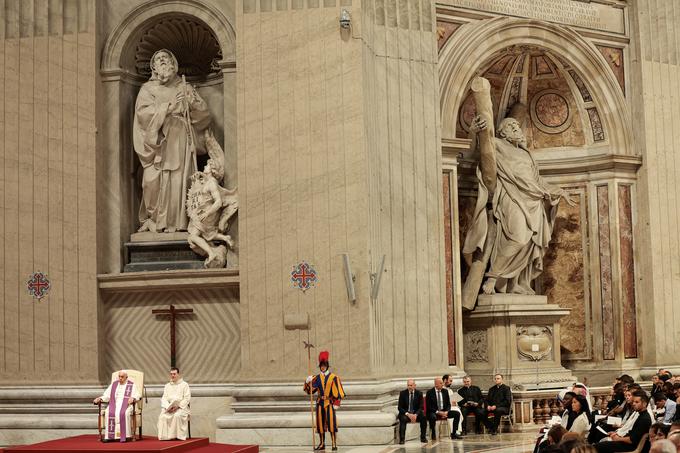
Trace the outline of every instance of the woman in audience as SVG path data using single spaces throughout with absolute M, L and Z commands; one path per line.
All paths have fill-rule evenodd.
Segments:
M 577 395 L 572 399 L 571 406 L 571 413 L 569 418 L 573 420 L 570 427 L 568 429 L 570 432 L 577 433 L 583 436 L 587 436 L 591 426 L 588 408 L 589 408 L 588 403 L 585 397 L 581 395 Z

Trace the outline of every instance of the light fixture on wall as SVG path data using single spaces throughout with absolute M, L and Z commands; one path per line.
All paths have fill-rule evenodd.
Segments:
M 349 29 L 351 26 L 351 17 L 349 12 L 347 9 L 343 8 L 341 11 L 339 21 L 340 27 L 343 29 Z

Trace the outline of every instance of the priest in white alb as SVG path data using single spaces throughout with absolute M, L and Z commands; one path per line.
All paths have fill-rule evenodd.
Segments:
M 129 378 L 125 370 L 118 371 L 118 380 L 112 382 L 101 396 L 94 399 L 94 404 L 98 404 L 101 402 L 108 403 L 104 413 L 105 427 L 105 441 L 111 441 L 119 439 L 122 443 L 133 436 L 131 419 L 133 407 L 133 403 L 141 398 L 141 393 L 138 386 Z M 120 434 L 125 432 L 125 436 Z
M 170 382 L 165 385 L 163 394 L 161 400 L 161 411 L 158 422 L 158 440 L 186 440 L 188 433 L 188 425 L 190 413 L 190 405 L 191 395 L 189 386 L 181 377 L 178 368 L 174 367 L 170 369 Z

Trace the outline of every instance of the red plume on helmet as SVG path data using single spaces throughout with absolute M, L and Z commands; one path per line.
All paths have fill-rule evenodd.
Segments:
M 329 352 L 327 351 L 321 351 L 319 354 L 319 365 L 320 367 L 323 363 L 324 364 L 328 367 L 329 363 Z

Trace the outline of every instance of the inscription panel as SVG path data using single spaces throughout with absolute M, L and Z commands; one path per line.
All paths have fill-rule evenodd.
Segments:
M 440 3 L 464 8 L 535 19 L 621 34 L 626 34 L 624 9 L 595 3 L 584 3 L 571 0 L 533 0 L 529 2 L 524 0 L 440 0 Z

